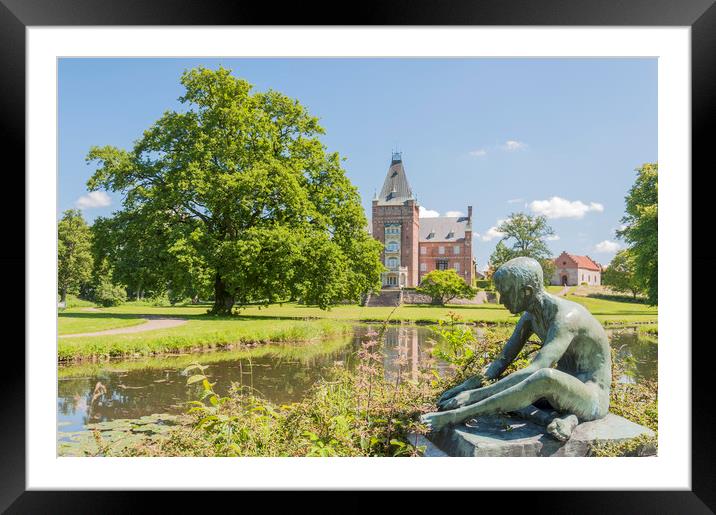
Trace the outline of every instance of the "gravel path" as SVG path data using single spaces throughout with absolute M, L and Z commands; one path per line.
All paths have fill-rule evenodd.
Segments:
M 571 287 L 567 286 L 566 286 L 557 294 L 560 296 L 566 296 L 569 291 L 570 291 Z
M 60 335 L 59 338 L 97 336 L 135 333 L 175 327 L 183 325 L 187 323 L 186 319 L 155 317 L 145 317 L 146 323 L 128 327 L 104 330 L 95 332 Z

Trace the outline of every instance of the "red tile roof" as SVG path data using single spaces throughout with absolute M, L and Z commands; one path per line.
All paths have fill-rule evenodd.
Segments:
M 576 262 L 578 267 L 588 270 L 601 271 L 601 266 L 595 262 L 588 256 L 580 256 L 566 253 L 574 262 Z

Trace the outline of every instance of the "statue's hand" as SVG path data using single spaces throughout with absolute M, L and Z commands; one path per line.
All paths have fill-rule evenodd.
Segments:
M 481 374 L 485 379 L 490 380 L 496 379 L 499 375 L 500 367 L 501 369 L 501 365 L 497 360 L 489 365 L 481 369 Z
M 438 404 L 439 411 L 446 411 L 451 410 L 465 406 L 473 403 L 474 402 L 472 394 L 468 391 L 464 391 Z

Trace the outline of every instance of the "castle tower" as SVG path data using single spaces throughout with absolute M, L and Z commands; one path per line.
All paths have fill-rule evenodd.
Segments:
M 418 285 L 419 232 L 419 207 L 408 182 L 400 153 L 394 152 L 384 183 L 379 195 L 372 202 L 372 235 L 384 244 L 382 260 L 388 271 L 384 273 L 382 278 L 384 287 L 414 287 Z

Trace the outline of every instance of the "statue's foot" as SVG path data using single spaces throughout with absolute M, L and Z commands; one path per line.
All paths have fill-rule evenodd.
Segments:
M 569 415 L 565 417 L 553 419 L 546 428 L 547 433 L 557 440 L 563 442 L 569 440 L 574 428 L 579 424 L 577 417 L 574 415 Z
M 420 422 L 426 425 L 430 433 L 431 432 L 438 432 L 445 427 L 454 424 L 454 414 L 449 412 L 443 413 L 434 412 L 425 414 L 420 417 Z

